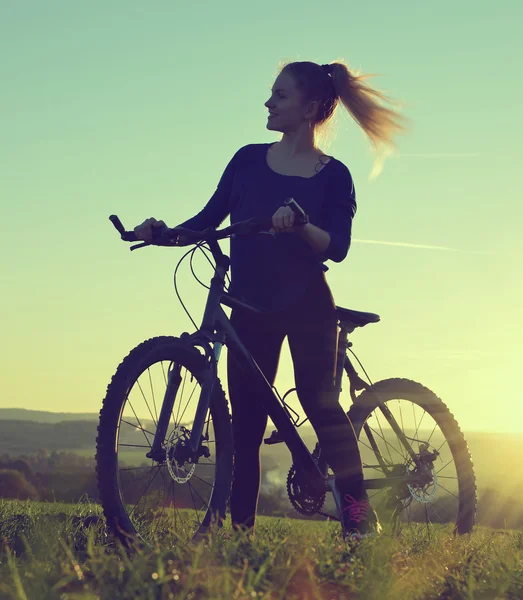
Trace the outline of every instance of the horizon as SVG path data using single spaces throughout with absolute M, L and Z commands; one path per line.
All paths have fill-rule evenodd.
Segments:
M 28 409 L 17 407 L 0 407 L 0 420 L 8 420 L 1 418 L 1 411 L 8 410 L 13 410 L 37 412 L 41 412 L 50 414 L 79 415 L 94 415 L 96 422 L 100 414 L 95 412 L 91 413 L 87 412 L 56 411 L 48 411 L 37 409 Z M 489 431 L 472 429 L 462 430 L 466 434 L 473 434 L 477 435 L 481 434 L 490 435 L 503 435 L 508 436 L 523 437 L 523 431 L 505 431 L 491 430 Z M 304 423 L 299 429 L 312 429 L 312 425 L 309 423 Z M 390 430 L 390 427 L 383 426 L 383 430 Z M 269 421 L 268 429 L 271 429 L 273 426 Z M 422 427 L 419 431 L 425 431 Z

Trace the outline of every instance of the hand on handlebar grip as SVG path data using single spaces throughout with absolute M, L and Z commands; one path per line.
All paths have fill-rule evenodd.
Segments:
M 308 216 L 293 198 L 288 198 L 284 203 L 274 214 L 272 218 L 273 225 L 271 230 L 278 233 L 287 232 L 295 232 L 309 221 Z
M 159 237 L 161 233 L 168 229 L 163 220 L 157 220 L 152 217 L 147 219 L 141 224 L 134 228 L 134 232 L 137 238 L 137 239 L 149 242 Z
M 289 206 L 295 215 L 295 219 L 294 224 L 297 225 L 301 225 L 305 224 L 309 222 L 309 217 L 307 213 L 301 208 L 294 198 L 289 198 L 284 201 L 284 206 Z

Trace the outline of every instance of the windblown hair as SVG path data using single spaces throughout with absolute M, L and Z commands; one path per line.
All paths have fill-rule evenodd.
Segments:
M 395 110 L 382 104 L 394 102 L 379 91 L 363 82 L 374 75 L 360 74 L 352 70 L 342 61 L 337 61 L 325 66 L 312 62 L 291 62 L 284 64 L 281 70 L 290 73 L 303 96 L 304 101 L 319 101 L 319 107 L 314 124 L 315 129 L 329 123 L 340 101 L 366 134 L 374 149 L 383 146 L 396 147 L 393 139 L 394 135 L 406 129 L 404 125 L 406 119 Z

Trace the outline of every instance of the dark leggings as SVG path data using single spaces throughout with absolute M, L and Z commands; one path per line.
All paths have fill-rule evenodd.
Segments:
M 362 467 L 357 442 L 352 425 L 335 396 L 334 389 L 338 330 L 334 303 L 323 273 L 317 275 L 304 295 L 290 307 L 277 313 L 259 314 L 236 310 L 231 314 L 231 321 L 240 338 L 255 360 L 271 385 L 275 380 L 283 340 L 287 335 L 293 362 L 296 388 L 300 402 L 316 433 L 326 460 L 335 474 L 338 487 L 343 490 L 362 483 Z M 235 450 L 234 461 L 234 475 L 231 494 L 231 518 L 235 526 L 254 527 L 260 485 L 260 449 L 268 419 L 267 413 L 253 397 L 252 384 L 229 352 L 228 359 L 228 385 L 232 411 L 232 419 Z

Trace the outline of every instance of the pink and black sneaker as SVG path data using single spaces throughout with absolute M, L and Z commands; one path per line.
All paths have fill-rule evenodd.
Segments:
M 358 541 L 364 538 L 372 537 L 381 533 L 382 528 L 376 513 L 370 505 L 367 494 L 365 489 L 348 491 L 342 494 L 332 479 L 328 487 L 330 487 L 339 512 L 343 538 Z

